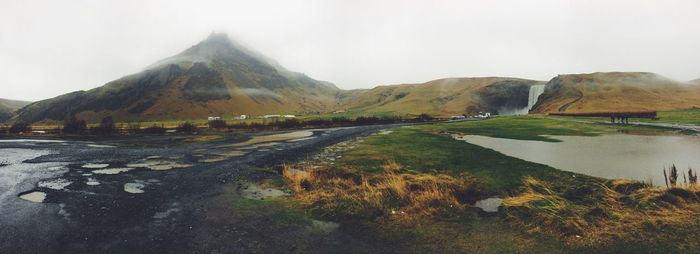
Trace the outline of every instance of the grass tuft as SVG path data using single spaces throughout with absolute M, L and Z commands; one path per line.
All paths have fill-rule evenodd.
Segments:
M 379 217 L 408 221 L 418 219 L 427 216 L 436 216 L 447 215 L 451 212 L 466 208 L 465 202 L 459 198 L 458 193 L 479 193 L 473 189 L 482 188 L 475 178 L 466 175 L 430 174 L 423 174 L 399 173 L 402 166 L 395 162 L 390 162 L 381 166 L 384 170 L 381 174 L 363 175 L 358 175 L 349 170 L 304 166 L 296 165 L 303 168 L 293 168 L 286 165 L 283 171 L 283 175 L 291 189 L 295 191 L 295 197 L 311 208 L 320 207 L 325 211 L 335 213 L 331 215 L 347 218 L 368 218 L 375 219 Z

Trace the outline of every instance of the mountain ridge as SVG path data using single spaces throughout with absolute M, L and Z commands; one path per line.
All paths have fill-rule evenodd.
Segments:
M 6 99 L 0 98 L 0 123 L 5 121 L 13 117 L 14 116 L 16 111 L 30 103 L 31 102 L 25 101 Z
M 233 42 L 224 34 L 212 34 L 205 40 L 174 56 L 158 61 L 139 72 L 109 82 L 102 86 L 85 91 L 77 91 L 31 104 L 19 111 L 15 120 L 29 122 L 52 121 L 61 121 L 67 117 L 74 116 L 95 122 L 108 115 L 120 120 L 135 120 L 154 119 L 159 120 L 200 118 L 209 115 L 257 114 L 270 113 L 302 113 L 317 112 L 334 107 L 336 94 L 341 90 L 328 82 L 315 80 L 303 74 L 289 71 L 278 65 L 274 66 L 257 54 Z
M 10 121 L 39 122 L 59 122 L 71 116 L 97 123 L 102 117 L 110 116 L 119 121 L 177 120 L 200 119 L 210 116 L 230 117 L 241 114 L 251 115 L 270 114 L 320 114 L 342 109 L 361 114 L 383 114 L 414 115 L 424 113 L 440 116 L 475 114 L 481 111 L 504 114 L 527 114 L 529 90 L 533 85 L 545 85 L 544 92 L 529 113 L 542 114 L 554 112 L 665 110 L 697 107 L 700 95 L 700 80 L 677 82 L 653 73 L 641 72 L 603 72 L 559 75 L 548 81 L 541 81 L 507 77 L 470 77 L 437 79 L 422 83 L 382 85 L 369 89 L 342 90 L 330 82 L 316 80 L 304 74 L 288 70 L 275 61 L 230 39 L 224 34 L 211 33 L 207 38 L 175 55 L 155 62 L 137 73 L 127 75 L 90 90 L 72 92 L 32 103 L 5 115 L 5 119 L 12 117 Z

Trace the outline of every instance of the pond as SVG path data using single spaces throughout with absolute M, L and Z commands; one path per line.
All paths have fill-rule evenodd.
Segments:
M 494 150 L 509 156 L 533 162 L 547 165 L 558 169 L 611 179 L 618 178 L 623 178 L 647 181 L 651 180 L 654 185 L 660 186 L 664 185 L 663 168 L 675 164 L 680 172 L 687 172 L 689 166 L 696 170 L 700 169 L 700 138 L 695 136 L 656 136 L 621 134 L 595 136 L 547 136 L 562 142 L 551 142 L 519 140 L 472 135 L 468 135 L 454 138 L 473 144 Z M 684 178 L 679 175 L 679 183 Z

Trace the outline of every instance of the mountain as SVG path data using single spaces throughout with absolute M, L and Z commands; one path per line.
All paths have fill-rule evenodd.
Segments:
M 4 99 L 0 98 L 0 122 L 3 122 L 9 119 L 14 116 L 15 112 L 16 111 L 30 103 L 31 102 L 14 100 Z
M 663 110 L 683 109 L 700 106 L 700 87 L 672 80 L 653 73 L 637 72 L 597 72 L 599 73 L 559 75 L 546 83 L 544 91 L 530 113 L 570 112 L 568 113 L 585 112 L 628 111 Z
M 95 123 L 105 116 L 111 116 L 118 121 L 202 119 L 211 116 L 229 117 L 237 115 L 326 113 L 343 108 L 359 114 L 429 114 L 439 116 L 476 113 L 480 111 L 502 114 L 528 113 L 528 100 L 534 101 L 538 96 L 529 94 L 532 86 L 546 84 L 543 93 L 530 113 L 613 111 L 661 110 L 690 108 L 700 106 L 700 85 L 698 80 L 685 83 L 677 82 L 652 73 L 621 72 L 559 75 L 548 82 L 498 77 L 440 79 L 418 84 L 406 84 L 379 86 L 372 89 L 342 90 L 327 82 L 315 80 L 303 74 L 289 71 L 274 61 L 231 40 L 224 34 L 211 34 L 208 38 L 176 55 L 159 61 L 147 67 L 141 72 L 123 77 L 88 91 L 78 91 L 30 104 L 18 110 L 0 108 L 0 121 L 12 117 L 9 121 L 44 122 L 58 122 L 72 116 Z M 539 86 L 532 91 L 542 91 Z
M 700 85 L 700 79 L 694 79 L 696 80 L 689 81 L 689 83 L 697 85 Z
M 231 40 L 224 34 L 211 34 L 207 39 L 174 56 L 160 61 L 148 67 L 144 71 L 112 81 L 100 87 L 86 91 L 78 91 L 30 104 L 18 111 L 14 120 L 31 122 L 52 121 L 61 121 L 73 115 L 81 119 L 94 122 L 105 116 L 109 115 L 118 120 L 155 120 L 203 118 L 209 116 L 228 116 L 240 114 L 300 114 L 312 112 L 328 111 L 335 106 L 337 96 L 341 91 L 331 83 L 315 80 L 303 74 L 287 70 L 275 62 Z
M 511 78 L 493 77 L 486 77 L 482 78 L 454 78 L 440 79 L 418 84 L 405 84 L 376 87 L 368 90 L 356 90 L 343 93 L 338 102 L 352 111 L 375 113 L 417 114 L 424 113 L 442 116 L 457 115 L 466 113 L 473 114 L 480 111 L 504 114 L 521 113 L 527 113 L 528 97 L 530 86 L 545 83 L 540 81 Z

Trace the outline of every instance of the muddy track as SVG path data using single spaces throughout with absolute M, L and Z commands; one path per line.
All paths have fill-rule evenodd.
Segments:
M 355 137 L 368 134 L 397 125 L 378 125 L 313 131 L 311 138 L 281 141 L 270 149 L 252 149 L 243 155 L 230 157 L 211 163 L 201 163 L 202 154 L 221 152 L 226 145 L 241 142 L 249 137 L 234 137 L 207 143 L 179 143 L 171 145 L 161 137 L 101 141 L 102 147 L 86 146 L 85 142 L 47 143 L 8 142 L 0 144 L 0 148 L 49 149 L 53 153 L 30 160 L 25 163 L 62 162 L 68 171 L 57 177 L 72 182 L 64 190 L 56 190 L 37 186 L 29 181 L 17 185 L 14 195 L 28 191 L 41 191 L 47 193 L 44 203 L 30 204 L 26 201 L 20 201 L 26 211 L 32 211 L 32 215 L 13 222 L 18 219 L 0 215 L 0 224 L 12 229 L 0 231 L 0 238 L 3 242 L 0 253 L 171 253 L 252 252 L 287 252 L 295 250 L 293 246 L 270 244 L 266 248 L 263 237 L 256 246 L 242 244 L 232 250 L 230 245 L 201 244 L 211 242 L 216 243 L 229 241 L 241 234 L 255 233 L 256 225 L 264 225 L 265 221 L 236 222 L 249 229 L 245 232 L 237 231 L 212 234 L 218 226 L 207 225 L 201 221 L 220 198 L 222 188 L 241 179 L 258 180 L 270 176 L 271 172 L 257 169 L 306 158 L 310 154 L 326 146 Z M 184 168 L 165 170 L 153 170 L 137 167 L 126 172 L 115 174 L 96 174 L 93 170 L 84 168 L 86 163 L 108 163 L 110 168 L 127 168 L 135 162 L 145 161 L 148 156 L 191 166 Z M 130 193 L 125 191 L 125 183 L 137 184 L 144 193 Z M 336 235 L 333 242 L 353 243 L 347 236 Z M 288 229 L 279 237 L 294 237 L 295 231 Z M 370 249 L 376 247 L 368 247 L 357 241 L 356 247 Z M 94 180 L 100 185 L 88 185 L 89 179 Z M 146 145 L 153 142 L 160 145 Z M 267 135 L 276 133 L 261 133 Z

